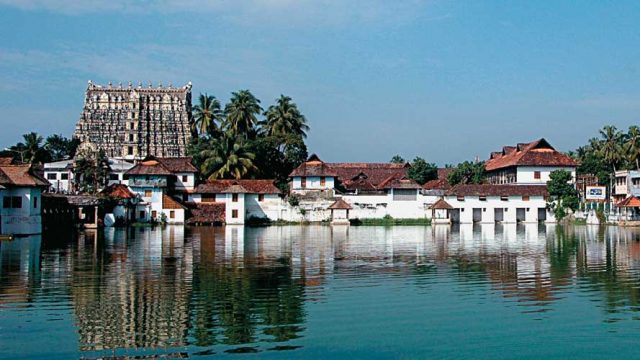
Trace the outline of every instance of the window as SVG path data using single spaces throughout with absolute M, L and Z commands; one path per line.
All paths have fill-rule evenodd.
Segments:
M 172 219 L 176 218 L 175 217 L 175 211 L 171 210 L 169 214 L 169 217 Z
M 541 178 L 541 174 L 540 171 L 534 171 L 534 179 L 539 180 Z
M 155 210 L 153 210 L 151 214 L 152 219 L 155 219 L 157 216 L 157 211 Z
M 320 180 L 320 186 L 324 188 L 326 184 L 326 179 L 325 177 L 321 177 Z
M 306 177 L 301 177 L 301 188 L 304 188 L 302 189 L 306 188 Z
M 216 194 L 202 194 L 201 197 L 201 201 L 207 203 L 215 202 L 216 200 Z
M 501 196 L 501 201 L 508 201 L 509 197 L 508 199 L 508 196 Z
M 457 196 L 457 201 L 463 201 L 465 200 L 464 196 Z
M 119 180 L 118 174 L 114 173 L 110 173 L 109 176 L 109 180 L 111 181 L 115 181 Z
M 132 142 L 134 141 L 134 134 L 129 134 L 129 141 Z
M 69 178 L 69 174 L 67 173 L 62 173 L 61 176 L 61 180 L 68 180 Z
M 264 200 L 264 194 L 258 194 L 258 200 L 259 202 L 263 202 Z
M 47 175 L 47 179 L 50 180 L 56 180 L 57 178 L 57 173 L 48 173 Z
M 238 202 L 238 195 L 239 194 L 236 193 L 232 194 L 232 202 Z
M 134 130 L 135 127 L 133 122 L 131 122 L 130 125 L 130 129 L 133 130 Z M 135 118 L 135 112 L 133 117 Z
M 417 191 L 412 189 L 393 189 L 393 200 L 396 201 L 413 201 L 417 200 Z
M 188 176 L 186 175 L 182 175 L 182 182 L 188 182 Z
M 36 196 L 34 196 L 34 209 L 37 209 L 38 207 L 38 197 Z
M 522 196 L 522 201 L 529 201 L 530 199 L 530 197 L 528 196 Z
M 145 217 L 145 211 L 140 211 L 139 213 L 139 217 L 140 219 L 144 219 Z
M 236 209 L 232 210 L 232 218 L 238 218 L 238 211 L 239 210 Z
M 10 196 L 7 196 L 3 197 L 3 208 L 11 208 L 11 198 Z
M 486 201 L 487 200 L 486 196 L 479 196 L 479 200 L 482 201 Z
M 11 207 L 17 209 L 22 208 L 22 197 L 18 196 L 12 196 L 11 199 Z
M 128 146 L 127 149 L 127 155 L 133 155 L 133 148 L 132 146 Z
M 144 197 L 151 197 L 152 195 L 152 190 L 144 190 Z

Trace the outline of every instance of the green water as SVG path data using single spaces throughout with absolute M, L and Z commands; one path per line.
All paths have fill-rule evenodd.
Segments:
M 334 228 L 327 226 L 192 228 L 172 227 L 152 229 L 145 228 L 73 234 L 53 234 L 0 243 L 0 358 L 65 359 L 124 359 L 250 357 L 279 358 L 535 358 L 556 359 L 579 358 L 636 358 L 640 357 L 640 230 L 611 227 L 578 227 L 482 225 L 456 228 L 415 226 Z

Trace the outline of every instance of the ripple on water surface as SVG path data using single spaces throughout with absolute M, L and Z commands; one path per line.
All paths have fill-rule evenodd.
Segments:
M 190 228 L 120 229 L 22 238 L 0 244 L 0 358 L 110 358 L 125 359 L 235 357 L 246 355 L 265 357 L 444 357 L 545 358 L 636 356 L 635 335 L 640 328 L 640 282 L 640 231 L 635 229 L 578 227 L 484 225 L 452 227 L 364 227 L 294 226 L 255 228 Z

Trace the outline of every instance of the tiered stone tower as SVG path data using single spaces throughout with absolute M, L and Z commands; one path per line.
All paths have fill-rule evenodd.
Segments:
M 131 160 L 144 158 L 149 155 L 160 157 L 180 157 L 186 155 L 186 149 L 191 137 L 191 83 L 179 88 L 173 87 L 153 86 L 143 87 L 140 83 L 135 88 L 130 81 L 127 87 L 113 86 L 110 82 L 106 87 L 89 81 L 85 97 L 83 111 L 74 133 L 84 146 L 105 150 L 108 157 L 121 158 Z

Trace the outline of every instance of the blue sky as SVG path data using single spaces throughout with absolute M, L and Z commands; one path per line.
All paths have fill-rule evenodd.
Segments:
M 408 159 L 418 155 L 438 164 L 454 163 L 478 156 L 483 159 L 503 145 L 545 137 L 560 150 L 570 150 L 592 138 L 603 125 L 612 124 L 624 129 L 640 120 L 640 2 L 564 1 L 475 1 L 289 0 L 207 1 L 185 0 L 0 0 L 0 147 L 11 145 L 25 132 L 60 133 L 70 137 L 80 113 L 87 80 L 101 83 L 137 81 L 181 85 L 192 80 L 195 94 L 206 91 L 226 102 L 231 91 L 248 88 L 267 106 L 281 94 L 292 96 L 310 122 L 309 149 L 327 161 L 388 161 L 396 152 Z

